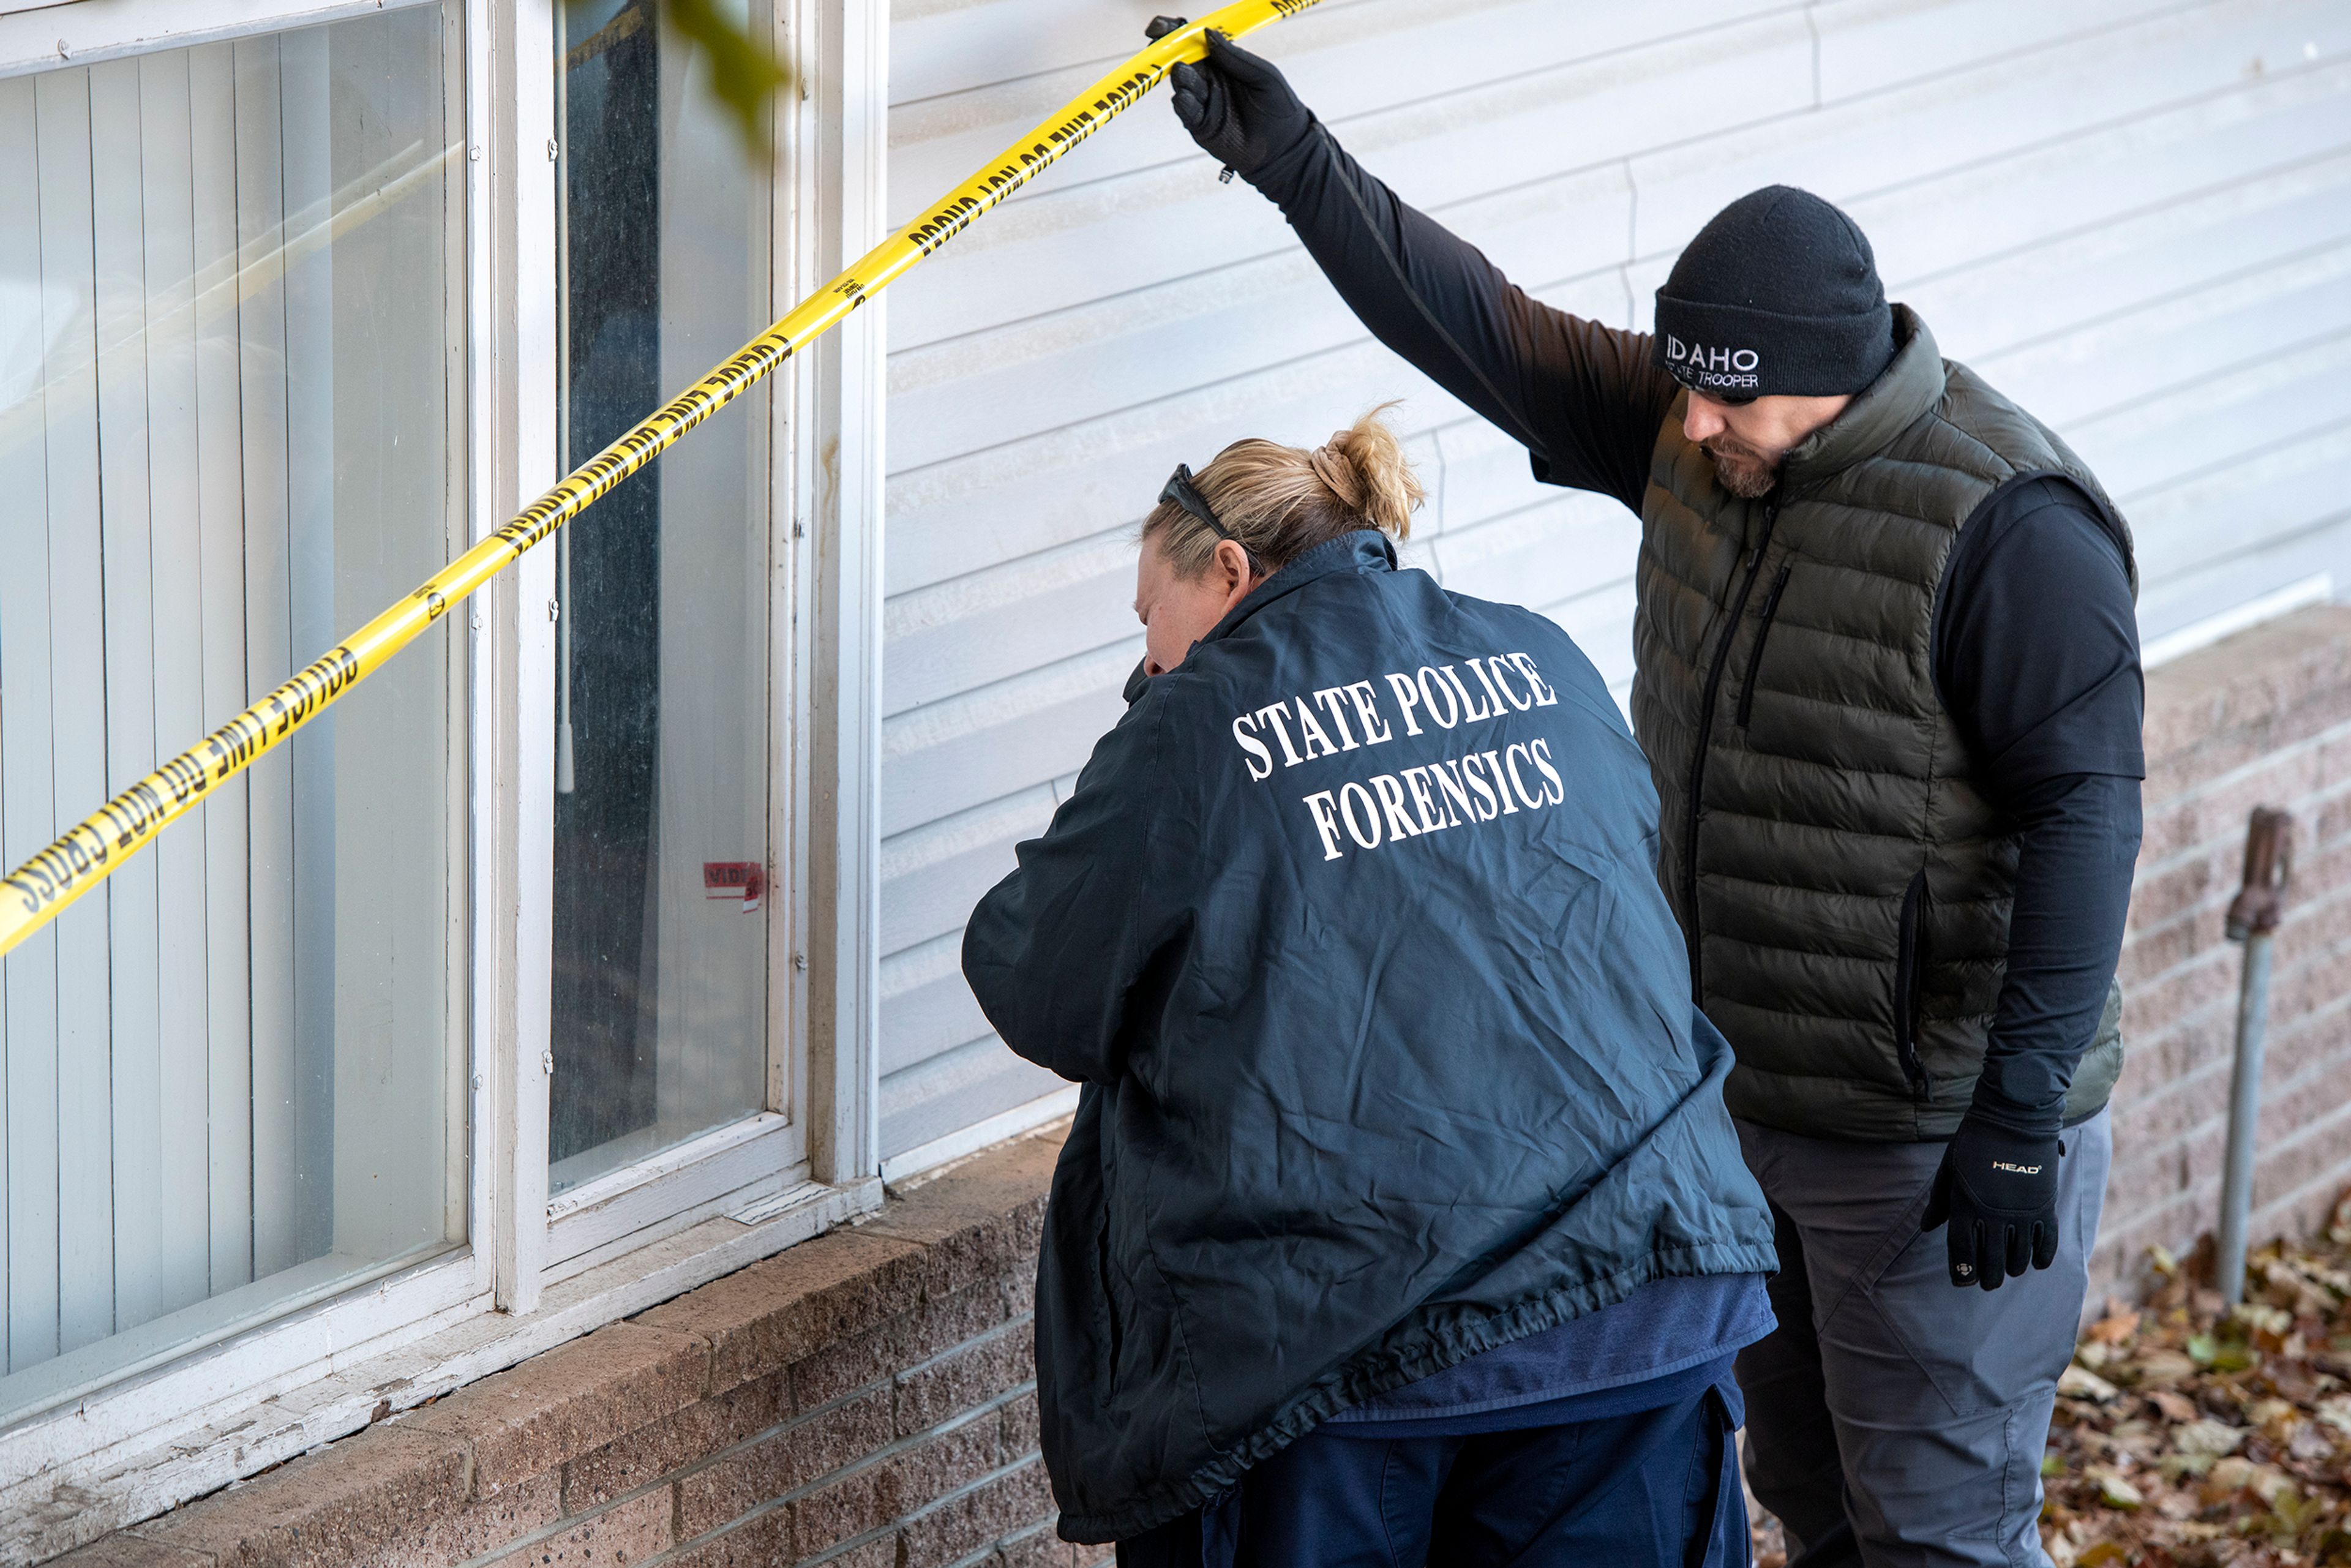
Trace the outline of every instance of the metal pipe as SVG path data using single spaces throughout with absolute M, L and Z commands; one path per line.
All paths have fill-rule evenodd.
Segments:
M 2273 936 L 2281 923 L 2292 855 L 2293 822 L 2288 812 L 2257 807 L 2249 822 L 2242 885 L 2226 914 L 2226 936 L 2245 945 L 2231 1094 L 2230 1119 L 2216 1259 L 2217 1282 L 2224 1301 L 2232 1306 L 2243 1301 L 2249 1221 L 2268 1006 Z

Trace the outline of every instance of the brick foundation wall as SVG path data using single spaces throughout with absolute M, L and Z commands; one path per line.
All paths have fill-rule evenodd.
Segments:
M 1108 1560 L 1110 1550 L 1062 1544 L 1039 1451 L 1032 1357 L 1033 1280 L 1046 1189 L 1060 1138 L 1043 1134 L 1004 1145 L 897 1197 L 870 1220 L 834 1231 L 216 1494 L 87 1546 L 57 1561 L 82 1568 L 287 1568 L 313 1564 L 744 1568 L 835 1563 L 845 1568 L 1075 1568 Z
M 2217 1221 L 2242 948 L 2223 936 L 2223 913 L 2240 884 L 2247 820 L 2255 805 L 2283 806 L 2296 817 L 2296 858 L 2284 925 L 2276 938 L 2252 1237 L 2306 1232 L 2319 1223 L 2351 1175 L 2351 609 L 2320 606 L 2272 622 L 2154 670 L 2147 678 L 2146 830 L 2122 965 L 2127 1063 L 2114 1101 L 2116 1158 L 2094 1270 L 2093 1302 L 2108 1288 L 2127 1291 L 2142 1281 L 2149 1244 L 2183 1251 Z

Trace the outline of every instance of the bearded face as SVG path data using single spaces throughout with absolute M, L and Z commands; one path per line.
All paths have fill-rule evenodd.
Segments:
M 1746 499 L 1761 498 L 1777 486 L 1780 463 L 1733 437 L 1726 430 L 1699 444 L 1711 460 L 1722 486 L 1735 497 Z
M 1683 420 L 1684 435 L 1707 453 L 1724 488 L 1734 496 L 1750 500 L 1768 496 L 1776 486 L 1788 455 L 1811 435 L 1833 423 L 1853 401 L 1850 396 L 1765 395 L 1739 403 L 1725 402 L 1693 390 L 1688 395 Z

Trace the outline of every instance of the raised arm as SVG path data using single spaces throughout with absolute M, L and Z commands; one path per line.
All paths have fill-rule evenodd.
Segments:
M 1608 494 L 1638 510 L 1656 436 L 1680 389 L 1651 362 L 1651 338 L 1570 315 L 1529 298 L 1474 247 L 1403 202 L 1346 153 L 1270 64 L 1211 34 L 1209 60 L 1173 72 L 1176 112 L 1201 146 L 1275 201 L 1340 295 L 1376 338 L 1528 448 L 1541 480 Z

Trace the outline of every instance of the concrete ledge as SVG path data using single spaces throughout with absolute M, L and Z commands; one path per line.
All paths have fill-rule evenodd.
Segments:
M 2323 710 L 2303 723 L 2307 731 L 2351 716 L 2351 605 L 2312 607 L 2238 634 L 2161 667 L 2148 674 L 2145 742 L 2151 783 L 2161 774 L 2180 787 L 2228 770 L 2295 737 L 2274 733 L 2278 725 L 2305 708 Z

